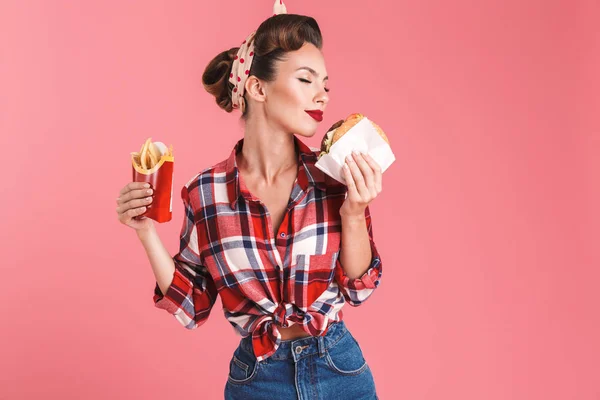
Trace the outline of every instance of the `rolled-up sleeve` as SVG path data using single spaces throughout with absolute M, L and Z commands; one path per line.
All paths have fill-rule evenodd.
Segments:
M 184 216 L 180 234 L 180 245 L 179 252 L 172 257 L 175 267 L 173 280 L 165 294 L 162 293 L 158 284 L 155 285 L 153 300 L 156 307 L 165 310 L 171 314 L 185 327 L 189 329 L 194 329 L 206 322 L 217 297 L 217 291 L 213 280 L 206 267 L 202 264 L 198 244 L 197 228 L 194 216 L 194 209 L 191 203 L 187 186 L 183 186 L 181 192 L 184 208 Z
M 345 299 L 350 305 L 355 307 L 360 305 L 369 298 L 377 287 L 379 286 L 382 274 L 382 263 L 380 255 L 373 239 L 373 231 L 371 217 L 368 205 L 365 211 L 365 219 L 369 236 L 370 246 L 372 255 L 369 267 L 361 277 L 354 279 L 350 279 L 345 273 L 339 257 L 337 258 L 335 270 L 335 279 Z

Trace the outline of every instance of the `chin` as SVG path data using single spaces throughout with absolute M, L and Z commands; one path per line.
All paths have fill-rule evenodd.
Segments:
M 298 137 L 305 138 L 310 138 L 314 136 L 316 132 L 308 132 L 308 133 L 305 131 L 296 131 L 295 133 Z
M 317 128 L 318 128 L 317 124 L 312 124 L 308 125 L 304 124 L 301 126 L 294 130 L 294 132 L 300 136 L 309 138 L 314 136 L 317 132 Z

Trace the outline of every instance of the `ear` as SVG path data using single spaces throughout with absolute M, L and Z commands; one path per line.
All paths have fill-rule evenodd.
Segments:
M 252 75 L 247 78 L 245 85 L 245 89 L 246 95 L 250 97 L 254 100 L 258 102 L 264 102 L 266 95 L 266 85 L 257 78 Z

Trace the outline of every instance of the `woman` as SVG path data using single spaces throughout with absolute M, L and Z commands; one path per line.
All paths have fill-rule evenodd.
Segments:
M 309 138 L 316 134 L 320 112 L 324 111 L 329 100 L 320 29 L 313 18 L 286 13 L 284 4 L 276 0 L 273 16 L 267 20 L 238 47 L 220 53 L 208 65 L 203 75 L 203 85 L 224 111 L 240 110 L 245 124 L 244 136 L 235 146 L 228 158 L 194 176 L 180 191 L 185 210 L 179 253 L 172 257 L 165 250 L 150 219 L 132 219 L 143 213 L 152 200 L 151 191 L 139 183 L 129 183 L 120 193 L 117 211 L 121 222 L 135 229 L 148 255 L 157 282 L 154 296 L 155 306 L 166 310 L 189 330 L 206 323 L 218 293 L 221 298 L 225 316 L 242 338 L 231 359 L 225 391 L 225 399 L 377 399 L 374 379 L 357 342 L 343 322 L 342 306 L 347 302 L 354 307 L 363 303 L 380 283 L 382 263 L 374 243 L 368 204 L 381 192 L 382 178 L 380 168 L 370 157 L 358 154 L 348 158 L 345 169 L 346 187 L 314 167 L 320 150 L 307 147 L 297 136 Z

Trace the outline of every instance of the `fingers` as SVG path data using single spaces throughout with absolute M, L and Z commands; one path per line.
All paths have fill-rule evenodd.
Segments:
M 347 156 L 347 163 L 357 188 L 359 194 L 363 200 L 368 202 L 377 193 L 374 193 L 374 183 L 373 172 L 366 162 L 359 153 Z
M 135 209 L 136 208 L 145 207 L 149 208 L 152 204 L 152 197 L 145 197 L 142 199 L 131 200 L 130 202 L 117 206 L 117 214 L 122 214 L 129 210 Z
M 120 204 L 117 208 L 117 212 L 121 212 L 121 213 L 129 209 L 134 208 L 145 206 L 149 206 L 152 202 L 153 200 L 152 196 L 148 196 L 143 198 L 138 199 L 134 199 L 130 201 L 123 204 Z
M 145 182 L 130 182 L 120 191 L 120 195 L 116 201 L 117 204 L 116 211 L 118 215 L 118 219 L 123 223 L 128 223 L 129 220 L 144 213 L 150 206 L 151 208 L 153 189 L 149 188 L 145 188 Z
M 130 209 L 119 215 L 119 219 L 122 223 L 126 223 L 133 218 L 142 214 L 146 211 L 147 207 L 140 207 L 138 208 L 134 208 Z
M 368 165 L 370 166 L 373 171 L 374 179 L 374 184 L 377 194 L 381 193 L 382 189 L 382 170 L 379 164 L 367 153 L 363 155 L 363 156 Z
M 152 195 L 153 193 L 153 189 L 148 189 L 145 188 L 141 189 L 137 189 L 131 190 L 125 193 L 126 194 L 121 194 L 116 200 L 117 205 L 123 204 L 133 199 L 141 198 L 148 195 Z
M 132 190 L 141 189 L 145 188 L 146 183 L 148 182 L 130 182 L 124 187 L 120 190 L 120 195 L 126 194 L 127 193 Z
M 144 213 L 150 206 L 151 201 L 142 200 L 138 200 L 141 202 L 136 205 L 130 208 L 126 206 L 121 206 L 117 207 L 118 219 L 124 223 L 128 220 L 136 216 Z
M 377 162 L 366 153 L 355 153 L 346 157 L 346 162 L 344 166 L 344 177 L 348 183 L 349 197 L 355 193 L 356 197 L 355 201 L 359 201 L 368 203 L 376 197 L 382 190 L 382 173 L 381 168 Z
M 364 195 L 369 197 L 367 200 L 369 201 L 377 196 L 377 191 L 375 187 L 375 179 L 374 172 L 372 168 L 366 160 L 366 154 L 364 153 L 354 152 L 353 156 L 357 165 L 362 173 L 365 185 L 365 190 Z
M 349 167 L 348 163 L 347 161 L 344 165 L 343 170 L 344 177 L 346 182 L 346 185 L 348 189 L 348 195 L 351 199 L 355 201 L 360 200 L 360 196 L 358 193 L 354 179 Z
M 351 173 L 358 192 L 362 193 L 366 190 L 365 186 L 365 182 L 362 174 L 359 167 L 356 163 L 353 155 L 348 155 L 346 158 L 346 163 L 348 166 Z

